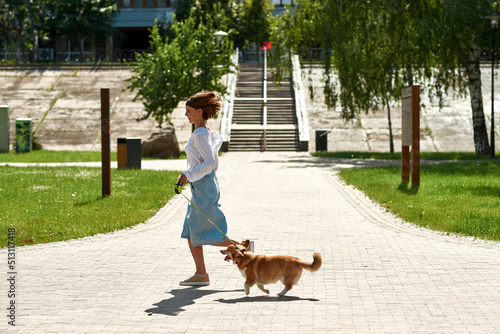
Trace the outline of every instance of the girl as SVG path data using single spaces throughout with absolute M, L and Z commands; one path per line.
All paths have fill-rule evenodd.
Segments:
M 178 176 L 180 183 L 185 184 L 190 183 L 192 195 L 191 201 L 223 232 L 227 234 L 227 227 L 226 218 L 220 208 L 219 201 L 220 193 L 218 180 L 215 174 L 218 168 L 218 153 L 223 141 L 220 134 L 207 128 L 207 120 L 214 117 L 220 110 L 222 103 L 220 95 L 216 92 L 203 91 L 190 96 L 186 103 L 186 111 L 185 115 L 195 128 L 185 148 L 187 159 L 187 171 Z M 180 282 L 180 285 L 196 286 L 209 285 L 209 277 L 206 271 L 203 254 L 203 245 L 228 246 L 233 243 L 225 237 L 195 208 L 189 203 L 181 237 L 186 238 L 196 267 L 196 272 L 192 277 Z

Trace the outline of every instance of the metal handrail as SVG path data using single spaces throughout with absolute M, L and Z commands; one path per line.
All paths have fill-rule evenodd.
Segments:
M 264 61 L 263 72 L 263 104 L 262 113 L 263 119 L 262 117 L 263 123 L 263 144 L 262 149 L 266 151 L 267 145 L 267 47 L 268 46 L 264 47 Z
M 304 90 L 302 86 L 301 71 L 300 63 L 298 55 L 292 55 L 292 71 L 293 85 L 295 100 L 295 105 L 299 138 L 300 144 L 303 150 L 308 150 L 307 146 L 310 139 L 309 133 L 309 129 L 305 99 Z
M 234 54 L 231 58 L 231 73 L 228 74 L 227 79 L 227 89 L 226 93 L 224 97 L 224 103 L 222 112 L 221 127 L 221 134 L 224 144 L 225 142 L 227 146 L 230 140 L 232 118 L 235 98 L 236 83 L 237 77 L 238 60 L 239 52 L 237 47 Z

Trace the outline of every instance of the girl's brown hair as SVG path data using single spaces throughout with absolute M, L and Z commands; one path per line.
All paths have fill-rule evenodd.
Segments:
M 203 118 L 206 120 L 215 117 L 220 110 L 222 105 L 222 99 L 219 93 L 215 91 L 201 91 L 189 97 L 186 103 L 186 106 L 189 106 L 195 109 L 201 109 L 203 112 Z

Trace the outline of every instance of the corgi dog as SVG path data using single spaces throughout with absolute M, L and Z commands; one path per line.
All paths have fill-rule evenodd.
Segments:
M 282 297 L 298 282 L 302 274 L 303 269 L 313 272 L 319 270 L 322 264 L 322 256 L 316 252 L 313 255 L 313 263 L 304 262 L 295 257 L 284 255 L 273 256 L 257 255 L 243 249 L 241 250 L 234 245 L 229 245 L 226 250 L 221 250 L 221 253 L 226 256 L 225 260 L 232 261 L 238 268 L 243 276 L 246 280 L 244 286 L 246 295 L 248 295 L 251 287 L 256 284 L 259 289 L 269 295 L 269 290 L 263 286 L 267 284 L 273 284 L 280 280 L 286 286 L 278 295 Z M 243 247 L 248 248 L 251 241 L 247 240 L 242 243 Z

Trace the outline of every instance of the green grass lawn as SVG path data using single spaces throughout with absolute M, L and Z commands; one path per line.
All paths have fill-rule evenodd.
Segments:
M 412 188 L 409 184 L 401 183 L 401 166 L 352 169 L 345 169 L 340 172 L 340 177 L 350 184 L 363 191 L 366 195 L 406 221 L 435 230 L 491 240 L 500 241 L 500 162 L 487 160 L 436 164 L 432 165 L 421 165 L 420 187 Z
M 369 152 L 315 152 L 310 155 L 317 157 L 328 157 L 350 159 L 354 158 L 357 159 L 401 159 L 401 153 L 391 153 Z M 472 152 L 421 152 L 420 156 L 421 160 L 451 160 L 455 161 L 462 160 L 485 160 L 489 159 L 489 155 L 477 155 Z
M 79 238 L 126 228 L 144 222 L 155 214 L 174 194 L 173 186 L 180 172 L 139 170 L 112 170 L 111 196 L 103 198 L 101 184 L 101 168 L 60 167 L 0 167 L 0 225 L 3 236 L 0 240 L 0 246 L 5 247 L 7 243 L 7 229 L 15 226 L 17 245 L 23 245 L 22 240 L 33 238 L 34 243 L 44 243 Z
M 0 163 L 53 163 L 76 162 L 92 162 L 101 161 L 101 151 L 60 151 L 38 150 L 28 153 L 18 154 L 14 151 L 10 151 L 9 153 L 4 153 L 0 154 Z M 111 152 L 111 161 L 117 161 L 117 152 Z M 180 159 L 185 159 L 186 157 L 184 150 L 179 158 Z M 143 160 L 152 160 L 149 158 L 143 158 Z
M 36 150 L 29 153 L 24 153 L 18 154 L 14 151 L 10 151 L 9 153 L 4 153 L 0 154 L 0 162 L 6 163 L 10 162 L 17 163 L 53 163 L 76 162 L 90 162 L 101 161 L 101 151 L 60 151 L 40 150 Z M 111 161 L 117 161 L 117 152 L 111 152 Z

